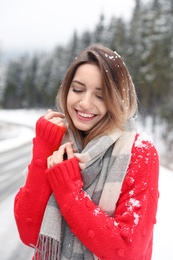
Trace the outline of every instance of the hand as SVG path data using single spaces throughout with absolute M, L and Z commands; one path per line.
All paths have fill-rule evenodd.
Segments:
M 74 158 L 74 152 L 76 152 L 76 150 L 77 149 L 73 148 L 73 142 L 68 142 L 60 146 L 58 150 L 54 152 L 53 153 L 52 155 L 47 158 L 47 167 L 50 168 L 57 164 L 62 162 L 66 159 L 69 159 Z
M 65 117 L 64 114 L 63 114 L 59 112 L 54 111 L 50 109 L 47 111 L 47 113 L 44 118 L 55 124 L 60 126 L 64 126 L 66 127 L 65 123 L 64 122 Z

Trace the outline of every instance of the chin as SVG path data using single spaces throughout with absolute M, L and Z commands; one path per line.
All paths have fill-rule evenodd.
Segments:
M 80 131 L 87 132 L 91 130 L 94 126 L 88 127 L 82 126 L 75 124 L 77 125 L 74 124 L 75 127 Z
M 85 132 L 89 132 L 92 128 L 88 128 L 76 127 L 79 131 Z

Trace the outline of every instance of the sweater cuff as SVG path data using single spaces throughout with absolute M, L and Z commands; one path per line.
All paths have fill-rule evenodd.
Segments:
M 39 118 L 36 124 L 36 135 L 45 141 L 51 143 L 49 144 L 54 145 L 58 143 L 61 141 L 64 134 L 66 130 L 66 128 L 61 126 L 59 126 L 47 120 L 43 117 L 43 116 Z
M 76 190 L 80 190 L 82 188 L 83 184 L 82 180 L 79 166 L 78 159 L 74 157 L 74 158 L 67 160 L 66 160 L 61 163 L 57 164 L 49 169 L 47 169 L 45 173 L 50 184 L 53 190 L 53 191 L 57 191 L 59 187 L 59 189 L 63 192 L 72 191 Z

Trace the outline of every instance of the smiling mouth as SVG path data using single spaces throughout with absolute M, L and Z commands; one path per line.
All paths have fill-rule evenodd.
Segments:
M 97 115 L 95 115 L 88 113 L 81 112 L 77 110 L 76 111 L 77 115 L 80 117 L 87 119 L 91 119 L 95 117 Z

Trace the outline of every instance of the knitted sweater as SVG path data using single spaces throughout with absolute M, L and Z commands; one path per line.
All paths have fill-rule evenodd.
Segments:
M 73 158 L 56 165 L 47 170 L 47 159 L 61 144 L 65 129 L 54 124 L 41 117 L 36 124 L 36 136 L 33 141 L 33 157 L 28 169 L 28 175 L 24 186 L 20 189 L 15 198 L 14 211 L 17 225 L 21 240 L 28 246 L 35 246 L 37 241 L 45 209 L 49 198 L 52 192 L 53 192 L 63 216 L 71 230 L 86 247 L 101 260 L 117 260 L 121 259 L 130 260 L 150 260 L 152 252 L 153 227 L 156 222 L 156 215 L 158 199 L 158 182 L 159 162 L 157 152 L 153 144 L 143 136 L 137 134 L 132 150 L 132 155 L 130 164 L 124 181 L 119 199 L 116 206 L 114 217 L 110 217 L 96 205 L 92 201 L 82 188 L 83 183 L 77 158 Z

